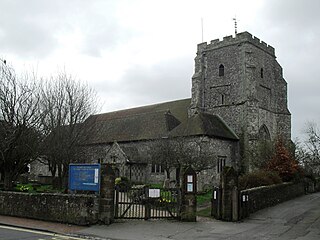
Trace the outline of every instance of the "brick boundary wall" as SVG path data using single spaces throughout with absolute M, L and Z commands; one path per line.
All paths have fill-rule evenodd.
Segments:
M 260 187 L 244 190 L 240 192 L 240 202 L 243 202 L 243 195 L 248 196 L 248 209 L 249 213 L 253 213 L 259 210 L 276 205 L 277 204 L 281 203 L 305 194 L 305 188 L 304 183 L 283 183 L 281 184 L 273 185 Z
M 93 195 L 73 194 L 41 193 L 31 193 L 9 192 L 0 192 L 0 215 L 5 215 L 30 218 L 42 220 L 67 223 L 79 225 L 87 225 L 97 223 L 99 220 L 99 197 Z

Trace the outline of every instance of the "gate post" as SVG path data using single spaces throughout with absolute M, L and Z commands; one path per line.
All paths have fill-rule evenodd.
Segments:
M 99 219 L 99 220 L 105 224 L 111 224 L 114 220 L 114 205 L 115 179 L 115 175 L 113 170 L 111 166 L 107 164 L 101 164 L 101 176 L 100 197 Z
M 151 215 L 151 208 L 149 196 L 149 188 L 147 187 L 145 187 L 144 190 L 146 198 L 145 201 L 146 201 L 145 204 L 144 211 L 145 209 L 144 218 L 146 220 L 150 219 Z
M 237 221 L 238 219 L 238 210 L 239 210 L 238 206 L 239 202 L 237 190 L 238 184 L 238 175 L 236 171 L 235 171 L 233 167 L 224 167 L 223 171 L 221 175 L 220 184 L 222 190 L 221 197 L 221 203 L 222 201 L 221 208 L 221 219 L 227 221 Z
M 216 219 L 221 219 L 221 189 L 218 187 L 214 187 L 213 189 L 213 193 L 211 207 L 211 216 Z
M 197 176 L 195 171 L 190 167 L 186 168 L 182 177 L 182 193 L 181 220 L 183 221 L 196 222 L 196 217 L 197 203 L 196 199 L 197 189 Z
M 239 197 L 240 203 L 240 219 L 243 219 L 249 217 L 250 213 L 249 206 L 249 196 L 247 192 L 243 191 L 244 192 L 240 192 L 240 199 Z

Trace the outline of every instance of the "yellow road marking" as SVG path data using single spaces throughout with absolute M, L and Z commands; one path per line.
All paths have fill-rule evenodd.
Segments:
M 4 226 L 0 225 L 0 228 L 11 230 L 16 230 L 16 231 L 32 233 L 43 235 L 50 236 L 51 236 L 55 237 L 51 239 L 62 239 L 79 240 L 83 240 L 83 238 L 79 238 L 66 236 L 59 234 L 46 232 L 42 232 L 40 231 L 27 229 L 14 227 L 6 226 Z M 40 238 L 39 240 L 41 240 Z M 57 237 L 59 238 L 56 238 Z

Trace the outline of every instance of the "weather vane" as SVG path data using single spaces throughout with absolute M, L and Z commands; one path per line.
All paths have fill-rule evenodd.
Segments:
M 237 33 L 237 20 L 236 16 L 233 18 L 235 30 L 235 36 Z

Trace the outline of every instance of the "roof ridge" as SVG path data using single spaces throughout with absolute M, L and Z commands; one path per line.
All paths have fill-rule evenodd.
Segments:
M 149 114 L 154 114 L 162 112 L 164 113 L 164 115 L 168 113 L 168 109 L 166 110 L 160 110 L 145 112 L 130 114 L 124 116 L 112 117 L 108 118 L 108 120 L 121 119 L 127 119 L 132 117 L 141 116 Z M 103 121 L 105 120 L 100 120 Z
M 182 99 L 172 100 L 164 102 L 156 103 L 148 105 L 139 106 L 135 107 L 122 109 L 108 112 L 95 114 L 91 115 L 92 116 L 102 116 L 100 115 L 115 113 L 122 112 L 130 110 L 141 109 L 143 108 L 154 107 L 167 104 L 170 103 L 189 100 L 192 98 L 184 98 Z

